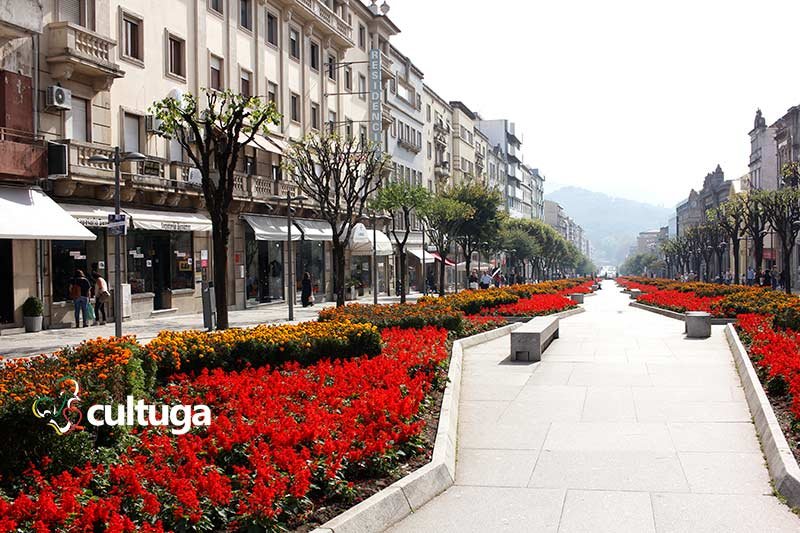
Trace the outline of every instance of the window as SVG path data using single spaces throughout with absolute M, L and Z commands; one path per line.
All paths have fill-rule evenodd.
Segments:
M 391 131 L 391 135 L 394 139 L 396 137 L 397 133 L 397 120 L 393 118 L 392 121 Z
M 240 93 L 244 96 L 249 98 L 252 95 L 251 90 L 251 75 L 249 71 L 242 69 L 240 76 Z
M 292 93 L 291 98 L 291 120 L 295 122 L 300 122 L 300 104 L 299 95 Z
M 253 175 L 257 174 L 256 161 L 256 157 L 253 155 L 244 155 L 244 170 L 245 174 L 249 175 Z
M 426 106 L 426 112 L 427 122 L 431 122 L 431 118 L 432 114 L 431 111 L 431 107 L 428 103 Z
M 184 41 L 178 37 L 168 34 L 168 53 L 169 57 L 168 66 L 168 72 L 173 75 L 183 78 L 185 76 L 184 59 Z
M 318 130 L 319 128 L 319 105 L 315 103 L 311 103 L 310 109 L 311 111 L 311 128 Z
M 337 116 L 336 112 L 332 111 L 329 110 L 328 115 L 328 120 L 329 130 L 332 135 L 335 131 L 336 131 L 338 127 L 337 120 Z
M 359 46 L 361 49 L 366 51 L 366 27 L 361 24 L 359 24 L 358 34 L 358 38 Z
M 345 84 L 345 86 L 346 90 L 351 91 L 352 89 L 352 69 L 350 66 L 346 66 L 344 70 Z
M 279 43 L 278 30 L 278 20 L 277 16 L 270 12 L 267 12 L 267 42 L 277 47 Z
M 268 101 L 276 103 L 276 107 L 278 107 L 278 85 L 272 82 L 268 82 Z
M 333 55 L 329 54 L 327 63 L 328 73 L 328 78 L 335 81 L 336 77 L 337 58 Z
M 366 144 L 367 138 L 367 130 L 366 126 L 360 124 L 359 129 L 359 137 L 360 141 L 362 144 Z
M 347 138 L 352 138 L 353 134 L 353 123 L 352 119 L 348 118 L 346 120 L 345 130 Z
M 51 271 L 52 281 L 52 298 L 54 302 L 69 301 L 69 288 L 76 269 L 80 269 L 87 275 L 96 269 L 104 278 L 108 279 L 106 264 L 106 231 L 102 228 L 87 228 L 97 237 L 93 241 L 81 241 L 55 240 L 51 242 L 51 249 L 52 267 Z
M 290 56 L 296 59 L 300 59 L 300 38 L 299 31 L 295 29 L 290 29 L 289 34 L 290 48 L 289 46 Z
M 141 127 L 141 117 L 130 113 L 125 113 L 123 120 L 123 150 L 127 152 L 140 152 Z
M 143 61 L 142 30 L 142 20 L 128 13 L 123 12 L 122 17 L 122 57 L 128 59 L 134 59 L 139 61 Z
M 239 0 L 240 7 L 239 22 L 240 26 L 248 30 L 252 30 L 253 25 L 252 22 L 252 7 L 251 0 Z
M 215 90 L 219 91 L 223 90 L 223 60 L 217 56 L 211 55 L 209 59 L 209 66 L 210 70 L 209 77 L 209 88 Z
M 88 100 L 72 96 L 72 106 L 71 110 L 67 111 L 65 117 L 65 129 L 73 140 L 87 142 L 91 140 L 89 132 L 91 131 L 89 116 L 89 112 L 90 104 Z
M 224 13 L 223 12 L 223 0 L 209 0 L 209 4 L 208 4 L 210 9 L 220 14 Z
M 429 160 L 432 159 L 432 146 L 431 142 L 427 142 L 427 156 Z
M 314 42 L 310 42 L 310 68 L 318 72 L 319 68 L 320 52 L 319 45 Z
M 70 22 L 88 29 L 94 29 L 94 2 L 91 0 L 60 0 L 59 4 L 59 9 L 60 21 Z
M 358 85 L 359 98 L 366 101 L 366 94 L 367 90 L 366 83 L 366 78 L 363 74 L 359 74 Z

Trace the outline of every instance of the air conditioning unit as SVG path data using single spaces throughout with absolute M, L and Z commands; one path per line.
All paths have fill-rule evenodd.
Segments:
M 69 162 L 68 149 L 67 145 L 48 141 L 47 144 L 48 179 L 56 179 L 68 176 L 68 168 Z
M 155 134 L 159 132 L 162 124 L 162 121 L 153 115 L 145 115 L 145 129 L 148 134 Z
M 50 109 L 65 110 L 71 110 L 71 91 L 59 86 L 49 86 L 46 91 L 46 107 Z

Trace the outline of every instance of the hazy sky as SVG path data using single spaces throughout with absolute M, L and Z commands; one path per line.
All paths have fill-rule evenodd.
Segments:
M 547 176 L 546 193 L 568 184 L 670 207 L 687 196 L 691 187 L 701 188 L 703 177 L 720 163 L 728 179 L 747 173 L 749 136 L 756 108 L 760 107 L 769 125 L 800 101 L 800 72 L 797 22 L 800 18 L 799 0 L 567 0 L 390 0 L 390 16 L 403 32 L 392 40 L 425 74 L 425 81 L 446 100 L 460 100 L 487 118 L 508 118 L 516 122 L 523 139 L 524 160 Z

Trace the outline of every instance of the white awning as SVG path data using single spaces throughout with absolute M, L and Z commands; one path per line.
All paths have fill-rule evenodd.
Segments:
M 257 133 L 247 145 L 261 150 L 280 155 L 282 155 L 282 150 L 278 144 L 270 139 Z M 245 144 L 250 135 L 243 133 L 239 133 L 239 143 Z
M 420 248 L 406 248 L 406 251 L 417 257 L 417 258 L 422 260 L 424 256 L 424 263 L 433 263 L 437 260 L 431 253 L 425 252 Z
M 256 240 L 281 241 L 286 241 L 288 232 L 287 229 L 287 219 L 285 218 L 246 214 L 241 216 L 251 227 L 255 234 Z M 301 232 L 296 228 L 292 228 L 292 241 L 301 240 Z
M 103 228 L 108 226 L 108 215 L 116 213 L 113 207 L 81 205 L 77 204 L 58 204 L 67 212 L 80 223 L 87 227 L 94 227 Z M 130 220 L 127 219 L 128 225 L 130 225 Z
M 131 219 L 131 226 L 137 229 L 171 231 L 193 231 L 204 232 L 211 231 L 212 227 L 212 223 L 210 219 L 204 215 L 196 213 L 181 212 L 159 211 L 128 208 L 122 209 Z
M 97 237 L 77 221 L 38 187 L 24 187 L 0 186 L 0 238 L 13 239 L 66 240 L 93 240 Z
M 372 255 L 373 251 L 373 229 L 367 229 L 363 223 L 359 223 L 354 226 L 350 241 L 350 249 L 352 255 Z M 393 247 L 387 235 L 380 231 L 375 232 L 376 241 L 375 245 L 376 255 L 381 256 L 393 255 Z
M 333 230 L 328 222 L 320 220 L 294 219 L 293 221 L 298 228 L 302 231 L 303 239 L 311 241 L 333 241 Z

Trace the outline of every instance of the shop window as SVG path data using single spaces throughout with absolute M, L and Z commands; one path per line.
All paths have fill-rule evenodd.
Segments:
M 247 303 L 251 305 L 284 299 L 284 271 L 283 250 L 284 242 L 256 240 L 252 228 L 247 225 L 245 239 L 247 265 L 246 293 Z
M 154 309 L 162 309 L 163 291 L 194 288 L 192 232 L 175 232 L 140 230 L 129 230 L 127 241 L 128 280 L 133 294 L 154 293 Z
M 303 240 L 292 244 L 295 249 L 296 261 L 295 278 L 296 276 L 296 290 L 300 292 L 302 285 L 303 272 L 309 272 L 312 282 L 312 290 L 314 294 L 325 294 L 325 278 L 324 243 L 319 241 L 307 241 Z
M 52 281 L 52 293 L 54 302 L 70 301 L 69 292 L 70 283 L 76 269 L 81 269 L 91 281 L 91 273 L 95 270 L 108 280 L 108 274 L 106 260 L 106 229 L 88 228 L 97 238 L 93 241 L 51 241 Z

